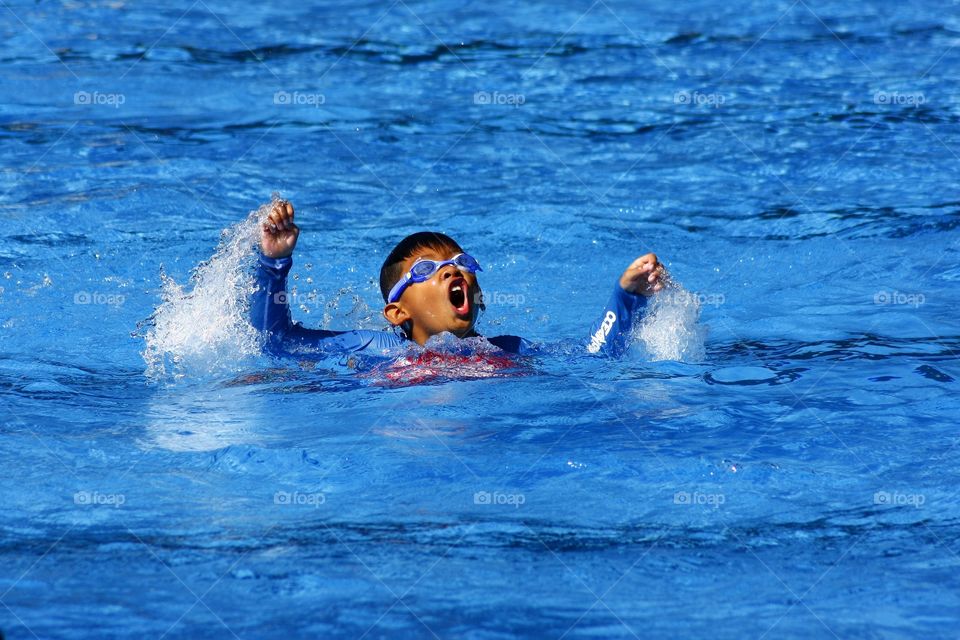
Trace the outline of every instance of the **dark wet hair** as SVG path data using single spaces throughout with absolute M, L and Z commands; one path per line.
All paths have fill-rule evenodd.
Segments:
M 458 252 L 464 252 L 456 241 L 443 233 L 430 231 L 422 231 L 407 236 L 397 244 L 386 258 L 381 268 L 379 280 L 380 288 L 384 301 L 386 301 L 390 291 L 403 274 L 402 263 L 420 249 L 451 250 Z

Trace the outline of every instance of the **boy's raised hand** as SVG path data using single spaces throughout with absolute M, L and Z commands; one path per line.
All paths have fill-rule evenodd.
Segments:
M 271 258 L 282 258 L 292 256 L 300 231 L 294 221 L 294 209 L 291 203 L 284 200 L 278 200 L 274 205 L 269 215 L 262 225 L 261 232 L 260 248 L 264 256 Z
M 621 287 L 631 293 L 650 296 L 664 288 L 666 273 L 664 268 L 655 254 L 650 253 L 638 258 L 628 266 L 619 281 Z

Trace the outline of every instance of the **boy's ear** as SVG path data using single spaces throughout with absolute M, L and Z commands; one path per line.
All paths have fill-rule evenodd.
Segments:
M 388 303 L 383 310 L 383 315 L 390 324 L 395 326 L 399 326 L 410 319 L 410 315 L 396 303 Z

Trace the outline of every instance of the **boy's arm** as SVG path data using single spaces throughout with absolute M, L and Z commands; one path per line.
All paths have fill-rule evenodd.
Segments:
M 646 306 L 648 297 L 662 289 L 665 272 L 655 254 L 645 254 L 629 265 L 617 284 L 601 316 L 592 327 L 590 334 L 590 341 L 587 347 L 588 352 L 617 357 L 623 354 L 627 346 L 626 342 L 632 328 L 637 312 Z
M 627 339 L 632 329 L 634 319 L 636 312 L 645 307 L 648 300 L 644 296 L 627 292 L 617 283 L 603 312 L 590 330 L 590 340 L 586 350 L 591 353 L 600 353 L 614 357 L 619 357 L 625 351 Z
M 292 320 L 286 293 L 286 279 L 292 265 L 291 257 L 271 258 L 261 253 L 258 257 L 255 278 L 256 289 L 250 298 L 250 321 L 255 328 L 281 337 L 292 328 Z
M 286 293 L 286 279 L 292 265 L 292 254 L 297 242 L 300 230 L 294 222 L 294 209 L 291 203 L 279 199 L 274 204 L 270 213 L 261 226 L 260 251 L 255 277 L 257 287 L 250 301 L 250 319 L 253 326 L 261 331 L 270 332 L 273 336 L 281 337 L 293 326 Z
M 365 350 L 386 350 L 403 343 L 399 337 L 389 332 L 361 330 L 353 331 L 334 331 L 305 328 L 293 322 L 288 301 L 287 276 L 292 266 L 292 256 L 300 231 L 294 221 L 294 211 L 290 202 L 278 201 L 263 224 L 261 231 L 260 251 L 255 274 L 256 289 L 250 299 L 250 321 L 255 328 L 268 333 L 275 344 L 281 342 L 287 343 L 291 346 L 304 346 L 338 352 L 349 352 Z
M 292 258 L 269 258 L 261 254 L 258 259 L 255 277 L 256 289 L 250 300 L 250 321 L 255 328 L 268 333 L 274 349 L 282 345 L 283 349 L 302 347 L 334 353 L 343 353 L 361 351 L 374 351 L 383 352 L 401 345 L 403 341 L 392 332 L 365 330 L 337 331 L 306 328 L 292 320 L 286 288 L 286 279 L 292 265 Z

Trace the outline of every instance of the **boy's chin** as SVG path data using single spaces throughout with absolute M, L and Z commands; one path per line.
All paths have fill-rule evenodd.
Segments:
M 448 326 L 446 330 L 461 338 L 465 337 L 473 332 L 475 322 L 473 318 L 462 318 L 458 317 L 455 321 L 451 322 Z

